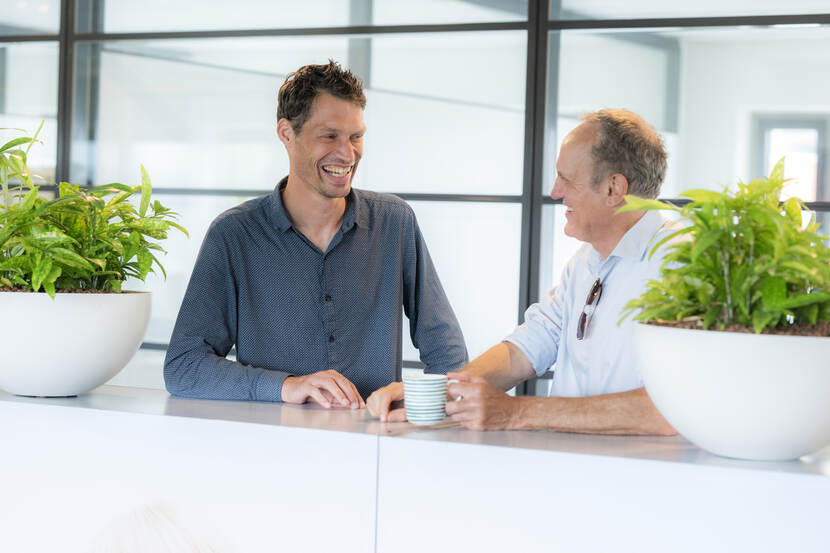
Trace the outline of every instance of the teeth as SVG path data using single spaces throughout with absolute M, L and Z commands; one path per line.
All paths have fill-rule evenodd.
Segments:
M 336 176 L 345 176 L 351 171 L 351 167 L 335 167 L 329 166 L 327 167 L 323 167 L 323 170 L 327 172 Z
M 574 210 L 574 209 L 570 207 L 566 207 L 566 212 L 573 212 Z

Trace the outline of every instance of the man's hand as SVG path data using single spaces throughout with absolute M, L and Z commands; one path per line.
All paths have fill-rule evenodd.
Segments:
M 330 408 L 333 404 L 354 409 L 366 407 L 353 383 L 338 372 L 333 370 L 327 370 L 308 375 L 296 377 L 287 377 L 283 382 L 281 394 L 283 403 L 304 403 L 309 400 L 316 402 L 326 408 Z
M 381 422 L 403 422 L 407 420 L 406 417 L 405 409 L 400 407 L 404 399 L 404 390 L 402 382 L 394 382 L 377 390 L 368 397 L 367 404 L 368 410 L 372 416 L 379 418 Z
M 459 381 L 449 384 L 448 391 L 449 397 L 446 408 L 446 412 L 453 420 L 461 423 L 464 427 L 475 430 L 494 430 L 518 428 L 520 419 L 518 399 L 508 395 L 503 391 L 488 383 L 484 378 L 461 373 L 448 373 L 448 379 Z

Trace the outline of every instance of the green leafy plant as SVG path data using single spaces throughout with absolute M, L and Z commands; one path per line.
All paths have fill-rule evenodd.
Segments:
M 785 182 L 782 158 L 767 178 L 753 180 L 749 184 L 739 183 L 735 191 L 690 190 L 681 194 L 692 201 L 683 207 L 627 195 L 626 205 L 618 211 L 662 209 L 679 212 L 690 225 L 665 237 L 652 248 L 651 255 L 668 241 L 687 234 L 690 240 L 678 240 L 668 246 L 659 280 L 650 281 L 643 295 L 629 302 L 624 309 L 623 319 L 636 312 L 635 320 L 660 322 L 679 321 L 690 322 L 705 329 L 715 327 L 722 329 L 735 325 L 750 327 L 757 333 L 798 323 L 815 324 L 819 321 L 830 321 L 830 251 L 817 231 L 819 225 L 813 216 L 805 228 L 802 224 L 803 203 L 794 197 L 780 203 L 780 195 Z
M 0 286 L 9 289 L 43 290 L 53 298 L 56 291 L 89 290 L 119 292 L 128 276 L 142 280 L 157 268 L 167 276 L 155 253 L 165 253 L 160 245 L 149 240 L 164 240 L 172 227 L 187 235 L 187 231 L 175 221 L 177 215 L 157 201 L 151 201 L 151 181 L 145 169 L 141 166 L 141 185 L 134 186 L 112 183 L 87 189 L 63 182 L 59 184 L 57 198 L 50 200 L 41 197 L 27 162 L 27 156 L 39 133 L 40 129 L 34 135 L 15 138 L 0 147 L 0 186 L 2 190 L 2 203 L 0 207 Z M 139 194 L 137 207 L 128 200 Z

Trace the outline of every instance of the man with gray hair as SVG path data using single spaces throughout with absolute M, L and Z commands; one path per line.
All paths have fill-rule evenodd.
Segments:
M 627 194 L 656 199 L 666 172 L 666 153 L 660 136 L 639 116 L 627 110 L 603 110 L 585 115 L 580 125 L 565 137 L 556 163 L 557 177 L 550 197 L 561 200 L 566 209 L 565 234 L 586 242 L 564 268 L 560 284 L 525 312 L 525 322 L 504 340 L 449 377 L 458 380 L 447 389 L 455 401 L 447 402 L 447 414 L 470 429 L 543 429 L 584 433 L 669 435 L 677 433 L 658 412 L 643 388 L 633 350 L 633 322 L 629 319 L 618 325 L 623 306 L 644 291 L 646 282 L 658 275 L 663 255 L 649 257 L 650 245 L 676 227 L 658 211 L 617 213 Z M 391 402 L 403 399 L 402 389 L 398 383 L 379 389 L 366 403 L 371 412 L 383 420 L 404 420 L 404 409 L 389 410 Z M 532 376 L 544 374 L 554 364 L 554 374 L 549 397 L 513 397 L 504 392 Z

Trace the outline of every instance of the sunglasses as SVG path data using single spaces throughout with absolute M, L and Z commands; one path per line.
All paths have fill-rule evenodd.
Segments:
M 584 340 L 587 325 L 590 317 L 598 304 L 602 294 L 602 284 L 599 278 L 597 278 L 590 290 L 586 299 L 585 305 L 579 318 L 577 329 L 577 340 Z M 586 313 L 586 309 L 591 306 L 590 314 Z

